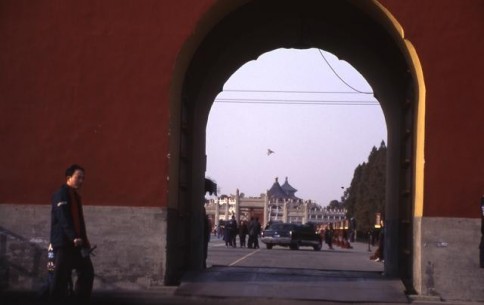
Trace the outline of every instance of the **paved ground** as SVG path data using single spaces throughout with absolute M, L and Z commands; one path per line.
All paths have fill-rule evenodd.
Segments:
M 344 271 L 323 271 L 307 269 L 266 268 L 254 267 L 213 267 L 202 273 L 186 279 L 175 292 L 175 295 L 188 296 L 228 298 L 235 297 L 239 298 L 252 297 L 267 299 L 287 299 L 313 301 L 359 302 L 386 302 L 407 303 L 408 299 L 404 293 L 405 288 L 399 279 L 386 279 L 379 273 Z
M 224 242 L 219 239 L 212 239 L 209 245 L 207 264 L 211 266 L 267 267 L 282 268 L 293 268 L 323 270 L 353 270 L 375 272 L 383 272 L 383 263 L 378 263 L 370 260 L 369 257 L 377 249 L 373 246 L 369 252 L 367 243 L 354 243 L 351 249 L 343 248 L 336 246 L 331 250 L 324 244 L 322 251 L 314 251 L 312 247 L 301 247 L 301 249 L 296 251 L 284 247 L 276 246 L 268 251 L 262 242 L 260 249 L 236 248 L 226 247 Z
M 322 304 L 333 305 L 356 304 L 360 305 L 371 304 L 392 305 L 401 304 L 424 305 L 436 304 L 449 305 L 481 305 L 484 303 L 460 302 L 448 302 L 433 298 L 422 298 L 414 299 L 410 298 L 404 301 L 399 301 L 383 302 L 378 300 L 372 301 L 347 301 L 343 302 L 334 300 L 302 300 L 286 294 L 283 298 L 277 297 L 277 298 L 254 296 L 236 297 L 232 296 L 218 297 L 203 297 L 198 295 L 186 296 L 182 296 L 178 295 L 175 288 L 164 288 L 164 289 L 145 291 L 142 293 L 136 291 L 126 292 L 122 292 L 96 291 L 93 295 L 90 305 L 106 305 L 110 304 L 121 305 L 181 305 L 185 304 L 190 305 L 247 305 L 248 303 L 256 305 L 313 305 Z M 17 292 L 0 293 L 0 304 L 5 305 L 44 305 L 47 303 L 37 300 L 32 292 Z M 345 292 L 345 294 L 354 295 L 351 289 Z M 291 285 L 282 287 L 286 288 Z
M 202 272 L 186 274 L 179 287 L 161 287 L 154 289 L 142 291 L 101 291 L 95 290 L 90 304 L 145 305 L 163 304 L 168 305 L 179 305 L 183 304 L 194 305 L 208 304 L 215 305 L 227 304 L 234 305 L 250 304 L 273 305 L 356 304 L 413 304 L 417 305 L 432 304 L 444 304 L 448 305 L 463 304 L 468 305 L 474 303 L 468 302 L 455 302 L 444 301 L 436 297 L 419 297 L 407 296 L 403 285 L 400 280 L 387 278 L 381 272 L 375 271 L 380 269 L 381 263 L 368 261 L 367 244 L 355 244 L 354 251 L 356 255 L 351 256 L 360 263 L 363 257 L 366 267 L 359 271 L 339 266 L 339 270 L 320 270 L 308 268 L 276 268 L 268 266 L 246 266 L 241 263 L 223 266 L 213 265 Z M 31 291 L 9 291 L 0 293 L 0 305 L 40 305 L 46 303 L 37 299 L 35 293 Z M 344 255 L 343 251 L 339 254 L 336 250 L 334 255 Z

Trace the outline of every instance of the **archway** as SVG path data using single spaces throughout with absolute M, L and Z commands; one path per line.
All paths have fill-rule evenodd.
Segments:
M 414 276 L 412 269 L 416 263 L 413 245 L 414 233 L 414 216 L 421 212 L 422 165 L 423 87 L 420 69 L 411 45 L 403 40 L 403 34 L 387 12 L 376 2 L 359 3 L 355 1 L 327 1 L 307 0 L 298 2 L 269 0 L 265 1 L 240 1 L 236 3 L 215 5 L 212 11 L 200 25 L 200 34 L 193 37 L 179 57 L 179 63 L 174 76 L 170 127 L 171 149 L 166 273 L 165 282 L 169 284 L 177 283 L 184 271 L 201 269 L 201 214 L 204 195 L 205 153 L 205 129 L 211 105 L 227 79 L 240 66 L 266 52 L 278 48 L 317 48 L 326 50 L 351 63 L 367 80 L 374 90 L 384 112 L 388 130 L 387 192 L 385 273 L 390 276 L 399 276 L 411 288 Z

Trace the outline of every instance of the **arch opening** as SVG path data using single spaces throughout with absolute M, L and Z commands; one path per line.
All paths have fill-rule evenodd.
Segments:
M 224 200 L 212 197 L 204 206 L 213 225 L 218 228 L 235 212 L 237 224 L 248 223 L 253 216 L 259 218 L 263 228 L 270 222 L 314 223 L 319 232 L 332 223 L 339 237 L 344 236 L 342 228 L 348 233 L 349 219 L 354 213 L 347 217 L 344 211 L 325 207 L 333 200 L 339 201 L 348 190 L 356 167 L 367 161 L 372 148 L 381 147 L 382 142 L 387 142 L 386 125 L 381 108 L 367 83 L 351 65 L 322 50 L 316 49 L 277 49 L 261 55 L 257 60 L 246 63 L 235 72 L 224 85 L 224 89 L 217 97 L 211 109 L 207 126 L 207 176 L 217 181 L 221 198 L 228 195 L 232 198 L 230 212 Z M 367 239 L 368 226 L 373 226 L 377 212 L 384 212 L 384 198 L 380 197 L 378 208 L 364 217 L 359 213 L 357 235 L 359 242 Z M 226 235 L 218 231 L 209 251 L 209 258 L 216 256 Z M 350 270 L 367 271 L 382 271 L 383 264 L 354 264 Z M 277 184 L 290 193 L 283 199 L 276 199 L 271 196 L 285 196 L 275 191 Z M 256 260 L 243 261 L 243 266 L 261 267 Z M 224 265 L 224 261 L 209 261 L 217 266 Z M 348 244 L 338 243 L 338 247 L 346 248 Z M 242 247 L 242 240 L 237 240 L 238 247 Z M 297 265 L 293 263 L 286 266 L 292 268 Z M 265 243 L 260 243 L 261 249 L 266 247 Z M 295 252 L 288 252 L 284 254 L 291 256 Z
M 186 69 L 182 68 L 174 89 L 171 129 L 172 137 L 170 194 L 168 212 L 167 260 L 166 283 L 177 283 L 185 270 L 201 269 L 201 246 L 198 236 L 202 225 L 200 217 L 204 195 L 203 182 L 206 168 L 205 143 L 205 130 L 211 105 L 227 79 L 243 64 L 271 50 L 279 48 L 294 48 L 298 49 L 315 48 L 327 50 L 350 63 L 361 73 L 372 87 L 385 115 L 388 133 L 386 207 L 385 272 L 388 276 L 400 276 L 409 289 L 412 285 L 414 200 L 415 196 L 415 150 L 417 105 L 419 92 L 416 87 L 415 69 L 402 49 L 402 45 L 382 23 L 373 16 L 382 10 L 373 1 L 368 8 L 353 1 L 320 1 L 308 0 L 299 2 L 271 1 L 241 1 L 236 8 L 226 9 L 224 18 L 214 24 L 198 46 L 192 49 L 192 55 L 185 55 Z
M 344 189 L 348 188 L 357 165 L 366 161 L 372 148 L 387 142 L 386 125 L 381 108 L 366 80 L 350 65 L 331 54 L 318 49 L 277 49 L 262 55 L 255 61 L 248 62 L 237 70 L 224 85 L 224 89 L 217 97 L 211 109 L 207 126 L 207 177 L 217 180 L 220 194 L 232 195 L 240 188 L 241 196 L 264 197 L 266 190 L 270 189 L 275 177 L 279 179 L 280 185 L 289 185 L 288 178 L 296 189 L 292 189 L 299 200 L 308 201 L 311 205 L 323 207 L 343 197 Z M 209 210 L 213 213 L 213 203 Z

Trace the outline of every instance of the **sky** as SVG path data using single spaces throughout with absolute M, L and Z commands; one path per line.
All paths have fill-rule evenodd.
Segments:
M 373 146 L 379 147 L 382 141 L 387 142 L 387 130 L 382 110 L 372 93 L 372 89 L 363 76 L 348 63 L 327 52 L 317 49 L 298 50 L 294 49 L 278 49 L 261 55 L 258 59 L 248 62 L 239 68 L 226 82 L 221 93 L 216 97 L 210 112 L 206 131 L 207 139 L 206 143 L 207 165 L 206 175 L 217 183 L 220 194 L 233 195 L 237 189 L 246 196 L 258 196 L 270 188 L 277 177 L 281 186 L 287 177 L 290 184 L 297 189 L 296 196 L 305 200 L 311 200 L 324 207 L 332 200 L 340 200 L 345 187 L 349 187 L 356 166 L 366 161 Z M 268 149 L 275 151 L 268 156 Z

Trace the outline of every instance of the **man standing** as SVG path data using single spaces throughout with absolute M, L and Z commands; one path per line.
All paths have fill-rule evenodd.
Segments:
M 50 294 L 53 301 L 60 302 L 64 301 L 69 295 L 68 283 L 72 283 L 72 270 L 76 270 L 77 274 L 77 280 L 73 290 L 75 301 L 88 302 L 91 295 L 94 276 L 94 270 L 89 255 L 91 247 L 87 237 L 82 207 L 81 198 L 78 192 L 84 181 L 85 170 L 80 166 L 75 164 L 69 167 L 65 172 L 66 182 L 52 197 L 51 226 L 51 233 L 50 240 L 53 248 L 55 267 L 54 271 L 53 282 L 50 288 Z
M 258 238 L 260 234 L 261 230 L 261 225 L 259 222 L 258 218 L 251 217 L 251 219 L 248 226 L 249 234 L 248 244 L 248 248 L 259 248 Z
M 226 228 L 226 230 L 228 226 L 229 234 L 229 245 L 235 248 L 236 246 L 236 237 L 238 232 L 238 228 L 236 220 L 234 215 L 233 214 L 230 220 L 229 220 L 227 225 Z
M 240 247 L 246 247 L 246 237 L 248 234 L 248 227 L 246 221 L 241 221 L 241 223 L 239 227 L 239 233 L 240 243 Z

